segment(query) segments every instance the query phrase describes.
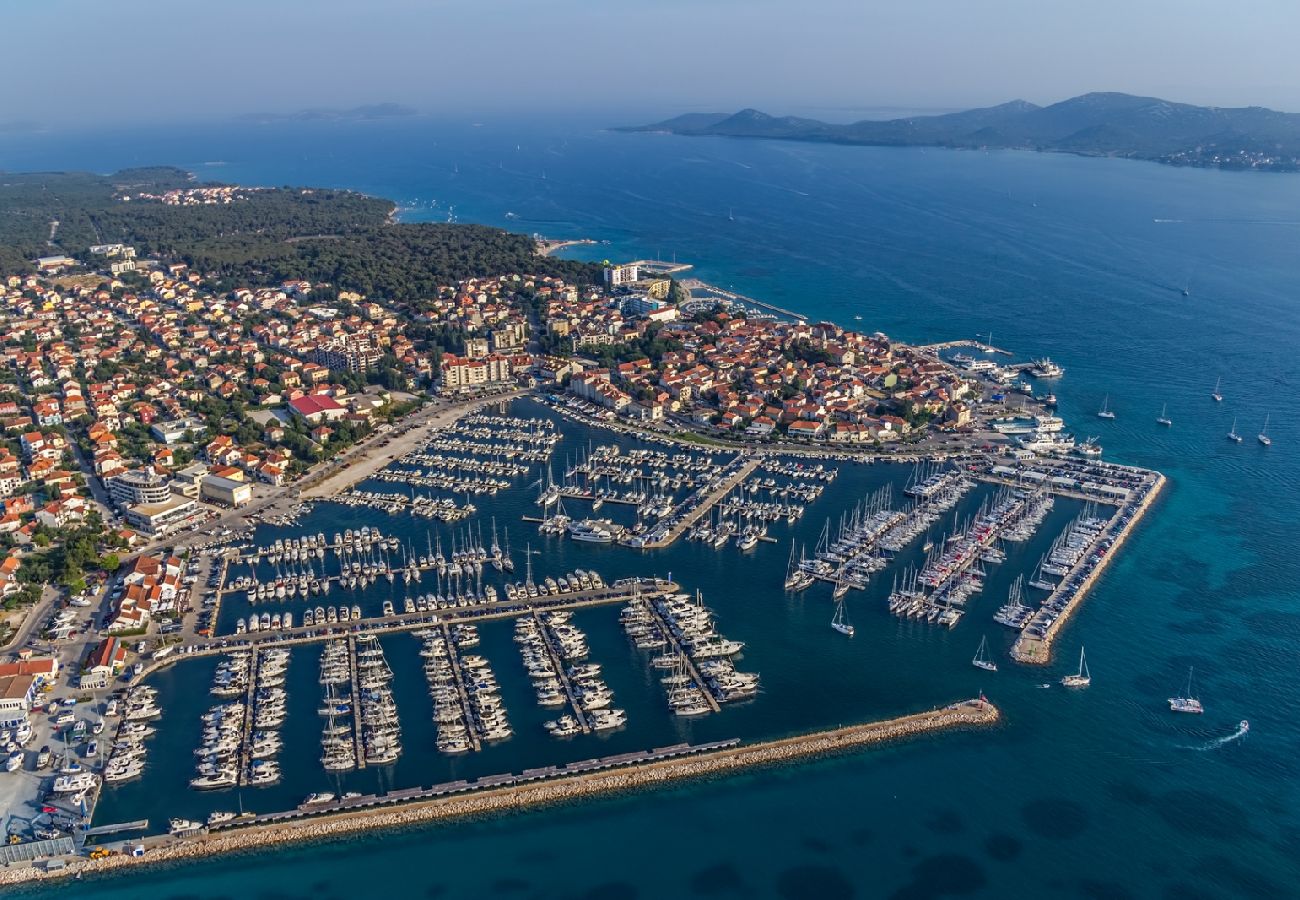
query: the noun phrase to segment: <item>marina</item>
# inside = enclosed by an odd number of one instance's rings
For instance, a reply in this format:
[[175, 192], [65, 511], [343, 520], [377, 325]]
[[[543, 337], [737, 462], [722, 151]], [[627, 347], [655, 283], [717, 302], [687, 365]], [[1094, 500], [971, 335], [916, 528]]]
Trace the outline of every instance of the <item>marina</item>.
[[[829, 668], [865, 653], [881, 655], [881, 627], [895, 615], [962, 631], [965, 616], [994, 620], [995, 605], [976, 604], [977, 581], [1003, 592], [1017, 575], [1029, 624], [1054, 625], [1022, 585], [1027, 574], [1056, 581], [1035, 568], [1067, 530], [1076, 542], [1106, 522], [1101, 488], [1113, 482], [1116, 498], [1136, 497], [1143, 479], [1124, 470], [1058, 461], [852, 465], [828, 455], [709, 451], [607, 430], [523, 399], [504, 409], [474, 414], [474, 421], [432, 433], [421, 453], [486, 461], [509, 488], [475, 493], [470, 516], [446, 522], [395, 500], [376, 528], [374, 506], [319, 498], [290, 517], [212, 547], [215, 635], [192, 641], [145, 672], [149, 684], [201, 678], [224, 694], [190, 714], [203, 726], [185, 794], [167, 801], [132, 790], [145, 780], [114, 783], [95, 811], [95, 822], [136, 820], [237, 824], [298, 809], [309, 797], [313, 809], [385, 794], [414, 802], [432, 770], [450, 784], [503, 771], [561, 771], [595, 740], [622, 754], [647, 745], [765, 739], [764, 708], [816, 689], [845, 716], [854, 704]], [[728, 588], [729, 566], [738, 559], [785, 601], [752, 603]], [[408, 495], [431, 507], [466, 500], [460, 485], [406, 484]], [[401, 461], [346, 490], [354, 498], [384, 492]], [[813, 681], [779, 676], [792, 659], [815, 662]], [[168, 718], [165, 735], [149, 735], [145, 745], [184, 742]], [[824, 712], [790, 722], [809, 731], [826, 724]], [[608, 541], [582, 539], [572, 526], [611, 533]], [[995, 668], [1000, 649], [990, 642], [980, 654]], [[232, 823], [225, 816], [235, 806], [256, 814]], [[519, 530], [540, 517], [538, 533], [524, 540]], [[776, 652], [778, 633], [801, 649]], [[908, 590], [914, 594], [910, 613], [895, 602]], [[1076, 561], [1082, 574], [1096, 557], [1084, 552]], [[854, 593], [852, 623], [844, 600]]]

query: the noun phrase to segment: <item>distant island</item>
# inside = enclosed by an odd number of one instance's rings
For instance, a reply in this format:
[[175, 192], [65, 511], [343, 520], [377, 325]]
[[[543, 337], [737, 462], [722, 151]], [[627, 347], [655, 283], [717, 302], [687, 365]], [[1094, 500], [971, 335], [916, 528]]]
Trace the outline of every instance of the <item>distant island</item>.
[[682, 135], [757, 138], [878, 146], [929, 146], [971, 149], [1021, 149], [1131, 158], [1175, 165], [1288, 172], [1300, 171], [1300, 114], [1280, 112], [1261, 107], [1229, 108], [1205, 107], [1119, 93], [1089, 93], [1047, 106], [1016, 100], [1001, 105], [947, 114], [833, 124], [806, 118], [772, 116], [751, 108], [735, 113], [692, 113], [649, 125], [620, 127], [614, 130], [632, 132], [665, 132]]
[[240, 121], [251, 121], [264, 123], [298, 121], [304, 122], [317, 121], [359, 121], [394, 118], [403, 118], [418, 115], [418, 110], [395, 103], [380, 103], [354, 107], [346, 109], [324, 108], [310, 108], [287, 113], [251, 113], [240, 116]]

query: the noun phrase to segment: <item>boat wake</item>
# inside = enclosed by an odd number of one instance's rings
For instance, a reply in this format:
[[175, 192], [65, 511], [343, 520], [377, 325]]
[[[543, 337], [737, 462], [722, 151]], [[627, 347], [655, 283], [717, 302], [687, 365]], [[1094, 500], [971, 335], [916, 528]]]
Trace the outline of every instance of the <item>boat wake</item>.
[[1205, 744], [1198, 746], [1193, 746], [1186, 748], [1201, 751], [1211, 751], [1238, 740], [1246, 736], [1249, 732], [1249, 724], [1247, 720], [1242, 720], [1235, 731], [1229, 735], [1215, 739]]

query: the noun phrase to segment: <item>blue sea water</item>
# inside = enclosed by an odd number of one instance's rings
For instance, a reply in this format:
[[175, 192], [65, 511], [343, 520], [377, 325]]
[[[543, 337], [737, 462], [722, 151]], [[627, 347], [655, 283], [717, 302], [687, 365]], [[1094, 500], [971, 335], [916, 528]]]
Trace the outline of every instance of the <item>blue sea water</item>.
[[[1049, 354], [1067, 369], [1056, 389], [1064, 416], [1081, 435], [1097, 434], [1110, 459], [1158, 468], [1171, 477], [1165, 494], [1066, 631], [1061, 653], [1086, 644], [1095, 683], [1079, 695], [1031, 686], [1058, 677], [1066, 661], [1042, 672], [1004, 669], [982, 684], [1007, 715], [996, 731], [950, 735], [847, 757], [503, 818], [365, 837], [79, 883], [77, 897], [346, 897], [373, 891], [377, 875], [402, 895], [560, 897], [1264, 897], [1294, 894], [1300, 848], [1296, 770], [1300, 596], [1294, 530], [1300, 511], [1293, 395], [1300, 344], [1300, 179], [1054, 155], [857, 148], [608, 133], [586, 123], [534, 125], [416, 121], [351, 125], [235, 126], [178, 132], [7, 137], [0, 144], [0, 169], [92, 169], [171, 162], [229, 182], [345, 186], [397, 199], [410, 219], [477, 221], [559, 237], [594, 237], [611, 243], [584, 249], [586, 258], [657, 256], [694, 262], [701, 278], [816, 315], [918, 341], [987, 335], [1023, 356]], [[851, 708], [921, 702], [970, 690], [969, 648], [895, 631], [892, 619], [858, 617], [859, 633], [874, 628], [893, 650], [866, 673], [846, 663], [831, 690]], [[1164, 703], [1195, 664], [1206, 716], [1173, 718]], [[699, 570], [711, 593], [752, 591], [742, 569]], [[1249, 737], [1220, 744], [1243, 717], [1252, 721]], [[1111, 423], [1093, 417], [1104, 394], [1119, 416]], [[1270, 412], [1271, 449], [1252, 438]], [[735, 613], [724, 613], [722, 631], [744, 631]], [[1234, 415], [1245, 444], [1225, 440]], [[1153, 422], [1165, 402], [1174, 427]], [[1208, 397], [1222, 375], [1224, 403]], [[801, 719], [798, 698], [790, 699], [790, 722]]]

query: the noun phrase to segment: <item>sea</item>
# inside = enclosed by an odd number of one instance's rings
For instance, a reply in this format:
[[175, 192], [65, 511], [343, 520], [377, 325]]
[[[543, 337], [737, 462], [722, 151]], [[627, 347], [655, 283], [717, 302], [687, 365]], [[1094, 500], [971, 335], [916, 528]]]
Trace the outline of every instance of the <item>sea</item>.
[[[251, 123], [0, 137], [0, 170], [91, 169], [173, 163], [206, 178], [247, 184], [341, 186], [395, 199], [405, 220], [479, 222], [557, 238], [601, 241], [569, 251], [578, 259], [678, 259], [701, 279], [808, 315], [914, 342], [980, 338], [1026, 359], [1050, 355], [1066, 372], [1052, 387], [1073, 433], [1097, 438], [1109, 460], [1160, 469], [1169, 485], [1060, 637], [1052, 666], [1026, 669], [1004, 660], [1010, 636], [989, 620], [1011, 577], [998, 572], [955, 630], [897, 621], [883, 607], [884, 582], [849, 597], [857, 633], [850, 642], [829, 630], [829, 589], [790, 599], [779, 588], [791, 541], [814, 541], [822, 523], [887, 482], [901, 485], [901, 466], [850, 466], [799, 523], [747, 556], [685, 543], [659, 555], [545, 540], [517, 517], [536, 508], [519, 492], [483, 503], [540, 568], [671, 575], [717, 611], [720, 632], [747, 642], [740, 668], [763, 673], [759, 699], [692, 724], [670, 722], [646, 668], [631, 657], [608, 608], [576, 615], [630, 719], [628, 730], [562, 751], [535, 732], [539, 712], [524, 686], [502, 687], [518, 735], [474, 761], [448, 763], [414, 749], [433, 734], [412, 712], [400, 772], [366, 775], [365, 789], [421, 784], [668, 742], [776, 735], [914, 711], [984, 691], [1005, 713], [1001, 724], [826, 759], [503, 816], [359, 836], [24, 890], [22, 896], [97, 898], [347, 898], [385, 894], [432, 898], [931, 898], [948, 897], [1221, 898], [1294, 896], [1300, 875], [1300, 670], [1299, 431], [1291, 405], [1300, 382], [1300, 178], [1050, 154], [852, 147], [611, 132], [606, 121], [440, 121], [421, 118], [360, 123]], [[162, 672], [157, 684], [190, 705], [165, 716], [149, 760], [160, 770], [153, 787], [106, 797], [98, 820], [202, 813], [184, 784], [198, 716], [209, 663]], [[384, 645], [400, 680], [399, 706], [418, 712], [424, 697], [413, 637], [393, 636]], [[324, 532], [367, 524], [419, 541], [428, 526], [367, 510], [319, 508]], [[517, 663], [507, 630], [484, 627], [484, 652], [502, 676]], [[1167, 708], [1193, 668], [1205, 715], [1175, 716]], [[288, 768], [317, 769], [314, 736], [285, 735]], [[315, 701], [314, 659], [294, 658], [288, 688]], [[1093, 685], [1070, 693], [1057, 684], [1086, 646]], [[607, 437], [569, 423], [555, 460]], [[973, 669], [969, 659], [985, 633], [1002, 663], [997, 674]], [[1062, 503], [1043, 526], [1049, 540], [1078, 510]], [[296, 770], [285, 777], [295, 800], [318, 782]], [[1019, 550], [1031, 568], [1042, 543]], [[1104, 397], [1117, 418], [1095, 417]], [[1270, 448], [1255, 440], [1267, 417]], [[525, 402], [513, 414], [541, 414]]]

